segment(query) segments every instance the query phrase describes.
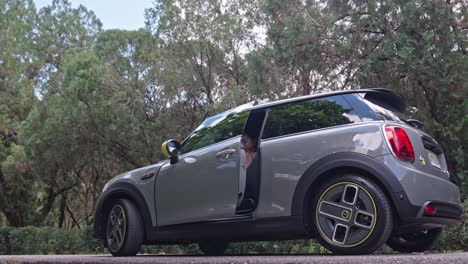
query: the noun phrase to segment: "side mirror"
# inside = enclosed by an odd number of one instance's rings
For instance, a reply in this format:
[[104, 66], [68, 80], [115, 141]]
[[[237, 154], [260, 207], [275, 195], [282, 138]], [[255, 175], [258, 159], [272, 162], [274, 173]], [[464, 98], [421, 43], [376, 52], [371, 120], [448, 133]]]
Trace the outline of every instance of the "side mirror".
[[171, 139], [164, 142], [161, 147], [161, 150], [164, 155], [170, 159], [171, 163], [172, 164], [173, 164], [177, 163], [179, 154], [180, 154], [181, 148], [181, 146], [179, 142], [175, 140]]

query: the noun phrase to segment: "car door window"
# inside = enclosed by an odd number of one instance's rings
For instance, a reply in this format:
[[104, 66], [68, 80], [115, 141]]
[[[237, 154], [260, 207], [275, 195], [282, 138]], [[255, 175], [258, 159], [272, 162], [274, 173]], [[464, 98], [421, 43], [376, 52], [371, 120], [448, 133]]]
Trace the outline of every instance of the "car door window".
[[261, 139], [266, 139], [290, 134], [334, 126], [352, 123], [360, 121], [359, 117], [354, 113], [351, 107], [342, 96], [332, 96], [295, 103], [291, 103], [273, 107], [268, 115], [263, 134]]
[[182, 144], [182, 153], [185, 153], [211, 145], [225, 140], [242, 134], [243, 129], [249, 113], [250, 112], [246, 111], [244, 112], [240, 112], [222, 113], [206, 119], [200, 126], [196, 128]]

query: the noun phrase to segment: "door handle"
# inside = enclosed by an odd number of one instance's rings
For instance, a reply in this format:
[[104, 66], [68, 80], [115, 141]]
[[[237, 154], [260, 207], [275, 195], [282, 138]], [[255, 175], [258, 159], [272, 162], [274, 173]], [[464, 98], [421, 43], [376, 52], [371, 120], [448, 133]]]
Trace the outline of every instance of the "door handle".
[[217, 153], [216, 156], [218, 158], [222, 157], [226, 159], [229, 158], [230, 155], [235, 153], [237, 151], [234, 149], [225, 149], [227, 150], [223, 150]]

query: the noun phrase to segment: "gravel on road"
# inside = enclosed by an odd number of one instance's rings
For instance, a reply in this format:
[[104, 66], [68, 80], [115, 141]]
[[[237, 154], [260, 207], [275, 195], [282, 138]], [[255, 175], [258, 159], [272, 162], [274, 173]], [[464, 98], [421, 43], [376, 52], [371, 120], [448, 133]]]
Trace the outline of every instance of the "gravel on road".
[[177, 255], [139, 255], [135, 257], [113, 257], [109, 255], [43, 255], [23, 256], [19, 255], [15, 256], [0, 256], [0, 263], [4, 264], [21, 263], [179, 263], [183, 264], [188, 263], [211, 263], [234, 264], [244, 264], [269, 263], [273, 264], [286, 263], [307, 263], [330, 264], [334, 263], [347, 264], [366, 264], [370, 263], [381, 264], [385, 264], [389, 263], [396, 264], [416, 264], [420, 263], [429, 264], [453, 263], [468, 264], [468, 251], [461, 253], [423, 254], [390, 254], [355, 256], [314, 255], [235, 255], [211, 257], [196, 255], [197, 256]]

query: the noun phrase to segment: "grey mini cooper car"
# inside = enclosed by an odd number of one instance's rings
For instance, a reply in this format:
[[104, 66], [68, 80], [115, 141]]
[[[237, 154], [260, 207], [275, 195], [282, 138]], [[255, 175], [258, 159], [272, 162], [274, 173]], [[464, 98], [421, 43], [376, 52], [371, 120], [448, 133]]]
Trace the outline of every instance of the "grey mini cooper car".
[[179, 244], [198, 243], [200, 250], [209, 255], [222, 255], [230, 242], [245, 241], [300, 239], [315, 238], [325, 247], [335, 254], [369, 254], [386, 243], [392, 248], [403, 253], [428, 250], [440, 234], [443, 226], [460, 222], [461, 213], [459, 188], [451, 182], [442, 149], [431, 136], [418, 129], [422, 125], [417, 120], [403, 120], [395, 113], [404, 111], [405, 103], [402, 96], [386, 89], [365, 89], [334, 92], [295, 98], [257, 105], [251, 102], [208, 118], [180, 143], [174, 140], [165, 141], [161, 149], [168, 159], [146, 167], [127, 172], [113, 178], [106, 184], [98, 201], [94, 218], [95, 237], [101, 239], [114, 256], [136, 255], [143, 244]]

